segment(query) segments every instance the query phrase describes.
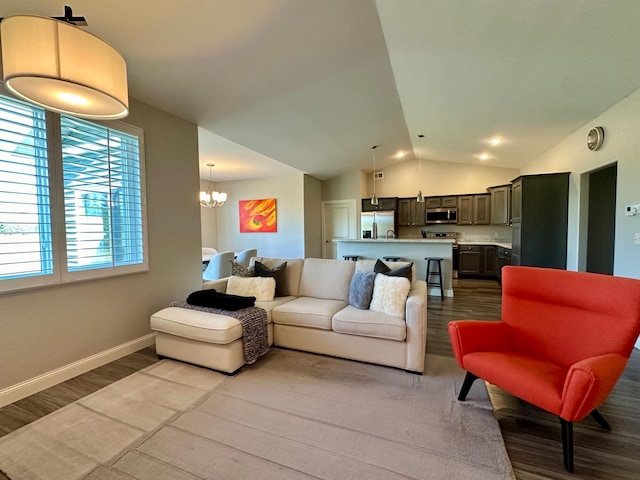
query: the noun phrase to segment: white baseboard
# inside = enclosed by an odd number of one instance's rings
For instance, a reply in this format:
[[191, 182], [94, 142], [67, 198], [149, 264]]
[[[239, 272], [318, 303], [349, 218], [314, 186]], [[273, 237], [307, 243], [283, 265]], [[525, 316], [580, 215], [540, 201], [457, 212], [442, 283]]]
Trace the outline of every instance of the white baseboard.
[[96, 354], [11, 386], [0, 390], [0, 407], [13, 403], [21, 399], [65, 381], [123, 357], [144, 348], [155, 344], [155, 332], [117, 346]]

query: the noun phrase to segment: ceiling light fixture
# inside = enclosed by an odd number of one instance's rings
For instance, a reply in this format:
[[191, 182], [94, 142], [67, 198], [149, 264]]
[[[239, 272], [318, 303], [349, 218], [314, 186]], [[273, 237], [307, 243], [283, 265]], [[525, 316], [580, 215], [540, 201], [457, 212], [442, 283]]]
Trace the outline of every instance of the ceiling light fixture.
[[212, 191], [212, 168], [216, 164], [210, 163], [205, 164], [209, 167], [210, 172], [210, 176], [209, 183], [207, 191], [200, 191], [200, 204], [204, 207], [211, 208], [223, 205], [227, 199], [227, 194], [215, 191]]
[[492, 146], [497, 146], [504, 142], [503, 141], [501, 138], [498, 137], [494, 137], [490, 139], [489, 142]]
[[375, 145], [370, 148], [373, 152], [373, 194], [371, 198], [371, 205], [377, 205], [379, 204], [378, 199], [376, 196], [375, 190], [376, 174], [376, 158], [374, 149], [375, 150], [379, 146]]
[[489, 157], [489, 155], [485, 153], [484, 153], [479, 156], [479, 158], [482, 160], [487, 160]]
[[3, 80], [7, 88], [18, 97], [52, 111], [90, 119], [117, 119], [127, 117], [129, 110], [126, 63], [118, 51], [99, 38], [81, 29], [76, 25], [87, 25], [83, 17], [73, 17], [71, 7], [65, 6], [65, 16], [52, 18], [30, 15], [17, 15], [4, 18], [0, 24]]
[[[422, 159], [422, 138], [425, 138], [424, 137], [423, 133], [418, 135], [419, 139], [419, 172], [420, 170], [419, 177], [419, 184], [421, 181]], [[424, 198], [420, 188], [419, 191], [416, 197], [416, 202], [419, 203], [424, 203]]]

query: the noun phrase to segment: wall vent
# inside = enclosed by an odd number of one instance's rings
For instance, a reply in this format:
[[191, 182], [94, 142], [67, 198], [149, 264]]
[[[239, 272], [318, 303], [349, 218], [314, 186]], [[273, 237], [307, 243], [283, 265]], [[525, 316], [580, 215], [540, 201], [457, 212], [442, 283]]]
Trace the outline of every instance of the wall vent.
[[384, 172], [375, 172], [373, 176], [374, 180], [380, 180], [384, 178]]

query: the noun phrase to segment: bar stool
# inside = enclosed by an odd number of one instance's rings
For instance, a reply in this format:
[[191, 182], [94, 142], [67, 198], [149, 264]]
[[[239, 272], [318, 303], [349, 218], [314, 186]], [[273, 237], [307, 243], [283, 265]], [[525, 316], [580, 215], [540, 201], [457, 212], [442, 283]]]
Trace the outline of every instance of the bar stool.
[[343, 255], [344, 260], [346, 260], [357, 261], [359, 257], [358, 255]]
[[383, 258], [385, 261], [396, 262], [400, 260], [401, 258], [402, 257], [394, 256], [384, 256]]
[[[440, 288], [441, 299], [444, 300], [444, 293], [441, 262], [443, 261], [443, 258], [424, 257], [427, 261], [427, 265], [426, 276], [427, 287], [432, 286]], [[432, 262], [436, 268], [432, 271], [431, 266]], [[437, 277], [432, 281], [429, 277]]]

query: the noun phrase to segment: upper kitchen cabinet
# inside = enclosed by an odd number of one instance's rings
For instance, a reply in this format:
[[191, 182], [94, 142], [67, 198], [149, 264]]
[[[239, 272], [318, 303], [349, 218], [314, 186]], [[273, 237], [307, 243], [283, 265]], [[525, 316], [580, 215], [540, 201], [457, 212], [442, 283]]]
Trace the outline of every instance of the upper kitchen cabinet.
[[445, 197], [426, 197], [425, 200], [426, 208], [457, 208], [457, 196], [447, 196]]
[[510, 210], [511, 198], [511, 185], [501, 185], [503, 186], [490, 187], [488, 190], [491, 197], [491, 224], [496, 225], [510, 225], [511, 221], [511, 214]]
[[530, 175], [519, 177], [513, 181], [512, 190], [512, 264], [553, 268], [566, 269], [568, 216], [569, 173]]
[[480, 195], [470, 195], [457, 197], [458, 211], [458, 219], [457, 224], [462, 225], [488, 225], [491, 221], [491, 196], [488, 194], [482, 194]]
[[371, 205], [371, 198], [362, 198], [362, 212], [381, 211], [390, 211], [388, 210], [396, 211], [398, 208], [398, 197], [388, 197], [384, 198], [378, 198], [378, 205]]
[[411, 198], [402, 198], [398, 199], [398, 226], [425, 226], [425, 208], [426, 202], [417, 203], [415, 196]]

